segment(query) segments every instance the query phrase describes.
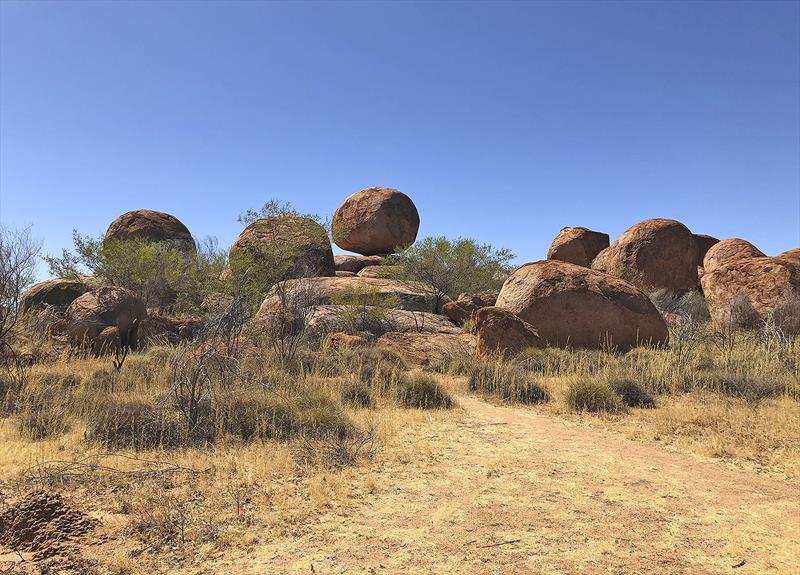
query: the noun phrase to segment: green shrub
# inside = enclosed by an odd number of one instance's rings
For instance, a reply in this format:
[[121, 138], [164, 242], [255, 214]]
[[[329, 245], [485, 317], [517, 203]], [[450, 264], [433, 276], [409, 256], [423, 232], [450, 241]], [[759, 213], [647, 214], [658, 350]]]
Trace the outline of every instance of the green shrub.
[[586, 379], [578, 379], [568, 386], [565, 400], [568, 407], [572, 410], [578, 412], [582, 411], [615, 413], [624, 409], [624, 405], [619, 395], [618, 396], [608, 384], [602, 381]]
[[655, 408], [655, 400], [640, 383], [627, 379], [610, 379], [609, 384], [610, 388], [619, 396], [624, 404], [629, 407], [646, 408]]
[[404, 407], [423, 409], [449, 409], [455, 403], [450, 395], [437, 380], [434, 376], [424, 373], [415, 373], [410, 375], [406, 375], [401, 381], [397, 391], [399, 400]]

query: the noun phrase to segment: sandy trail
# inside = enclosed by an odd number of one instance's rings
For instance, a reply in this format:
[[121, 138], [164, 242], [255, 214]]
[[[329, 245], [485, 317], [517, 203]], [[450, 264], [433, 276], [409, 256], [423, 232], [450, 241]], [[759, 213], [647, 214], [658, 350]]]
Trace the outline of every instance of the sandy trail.
[[364, 470], [361, 479], [377, 486], [376, 492], [345, 512], [332, 510], [298, 536], [260, 543], [247, 552], [221, 558], [212, 572], [249, 573], [478, 573], [482, 574], [541, 573], [697, 574], [710, 573], [800, 573], [800, 495], [794, 485], [721, 463], [667, 450], [658, 445], [632, 441], [617, 433], [600, 431], [524, 408], [495, 406], [471, 397], [461, 397], [462, 416], [428, 422], [402, 432], [398, 440], [407, 446], [408, 457], [387, 457], [385, 462]]

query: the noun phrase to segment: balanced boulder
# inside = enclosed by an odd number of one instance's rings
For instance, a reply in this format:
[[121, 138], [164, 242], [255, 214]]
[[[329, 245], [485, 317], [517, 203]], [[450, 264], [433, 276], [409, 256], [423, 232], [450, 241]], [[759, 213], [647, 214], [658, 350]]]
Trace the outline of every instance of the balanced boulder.
[[547, 259], [563, 261], [590, 268], [592, 262], [599, 252], [609, 247], [609, 235], [604, 233], [590, 230], [584, 227], [565, 227], [560, 231], [551, 244], [547, 254]]
[[546, 347], [535, 329], [529, 324], [511, 312], [499, 307], [492, 306], [479, 309], [475, 317], [477, 341], [476, 346], [476, 355], [480, 357], [491, 357], [495, 356], [510, 357], [530, 347], [542, 348]]
[[418, 231], [420, 220], [416, 207], [410, 198], [398, 190], [382, 187], [370, 187], [349, 196], [335, 212], [332, 221], [333, 237], [336, 244], [342, 249], [365, 255], [388, 254], [394, 252], [396, 248], [408, 246], [414, 243]]
[[187, 252], [194, 252], [196, 248], [195, 242], [187, 227], [174, 216], [163, 212], [142, 209], [127, 212], [121, 215], [111, 223], [105, 235], [105, 240], [121, 240], [125, 241], [138, 240], [155, 243], [165, 243], [177, 249]]
[[501, 288], [496, 305], [512, 312], [530, 324], [544, 343], [560, 347], [593, 348], [612, 347], [624, 352], [640, 344], [662, 344], [668, 342], [668, 331], [664, 320], [651, 301], [642, 291], [618, 278], [596, 270], [559, 261], [547, 260], [526, 264], [514, 271]]
[[276, 275], [276, 279], [298, 278], [324, 276], [335, 276], [335, 266], [331, 245], [326, 231], [320, 224], [309, 218], [298, 216], [274, 216], [255, 221], [244, 229], [230, 250], [231, 267], [236, 272], [241, 272], [248, 268]]
[[139, 326], [146, 317], [145, 305], [137, 296], [127, 289], [119, 287], [103, 287], [85, 293], [74, 300], [67, 309], [65, 314], [66, 330], [73, 342], [80, 344], [88, 344], [97, 352], [109, 344], [106, 340], [111, 332], [106, 328], [116, 328], [122, 345], [137, 348]]
[[698, 278], [697, 274], [698, 248], [694, 236], [686, 226], [677, 221], [668, 219], [651, 219], [639, 223], [626, 230], [612, 245], [599, 253], [592, 263], [592, 268], [617, 277], [645, 291], [652, 291], [663, 289], [680, 292], [696, 289]]
[[34, 285], [23, 293], [20, 300], [20, 311], [23, 313], [47, 306], [64, 308], [70, 304], [78, 297], [91, 290], [91, 286], [86, 282], [80, 279], [59, 278], [44, 281]]

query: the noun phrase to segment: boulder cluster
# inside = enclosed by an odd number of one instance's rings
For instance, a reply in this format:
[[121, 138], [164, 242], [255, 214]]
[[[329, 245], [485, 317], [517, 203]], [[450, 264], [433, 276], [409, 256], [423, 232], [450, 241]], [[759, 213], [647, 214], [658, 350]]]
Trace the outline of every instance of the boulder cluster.
[[[500, 290], [466, 294], [442, 302], [425, 283], [408, 280], [398, 266], [382, 265], [386, 256], [415, 242], [420, 222], [418, 211], [410, 197], [392, 188], [370, 187], [349, 196], [332, 215], [332, 242], [352, 255], [335, 255], [326, 229], [310, 218], [293, 215], [262, 218], [247, 225], [229, 251], [231, 271], [273, 264], [263, 254], [282, 254], [288, 265], [280, 269], [281, 285], [268, 293], [253, 320], [257, 328], [283, 319], [286, 300], [305, 308], [308, 335], [327, 339], [333, 348], [374, 345], [395, 349], [413, 365], [430, 366], [455, 353], [474, 353], [480, 356], [509, 356], [531, 347], [605, 348], [625, 351], [642, 344], [663, 345], [669, 341], [667, 322], [647, 294], [662, 291], [678, 296], [694, 290], [705, 294], [713, 321], [757, 326], [800, 302], [800, 247], [771, 258], [741, 238], [720, 241], [708, 235], [694, 234], [678, 220], [650, 219], [633, 225], [611, 244], [608, 234], [581, 227], [564, 227], [553, 240], [545, 260], [526, 263], [511, 273]], [[73, 342], [89, 345], [98, 354], [162, 337], [175, 341], [193, 337], [201, 325], [200, 318], [178, 318], [149, 313], [142, 301], [125, 288], [103, 284], [93, 277], [48, 280], [31, 287], [23, 296], [20, 309], [25, 313], [50, 307], [63, 310], [62, 329]], [[149, 210], [137, 210], [120, 215], [109, 227], [105, 239], [161, 242], [192, 254], [197, 247], [187, 227], [172, 215]], [[798, 310], [780, 325], [784, 329], [800, 333]]]

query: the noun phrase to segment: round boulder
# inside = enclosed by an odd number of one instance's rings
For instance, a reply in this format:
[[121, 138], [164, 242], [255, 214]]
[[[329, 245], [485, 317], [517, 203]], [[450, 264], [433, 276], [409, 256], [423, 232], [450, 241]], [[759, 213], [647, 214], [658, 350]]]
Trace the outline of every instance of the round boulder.
[[492, 306], [479, 309], [475, 315], [476, 333], [476, 356], [481, 357], [490, 357], [495, 356], [510, 357], [530, 347], [542, 348], [546, 347], [535, 329], [529, 324], [511, 312], [502, 308]]
[[650, 219], [639, 223], [626, 230], [612, 245], [599, 253], [592, 263], [592, 268], [620, 278], [645, 291], [663, 289], [680, 292], [696, 289], [698, 279], [697, 274], [698, 248], [694, 236], [686, 226], [677, 221], [668, 219]]
[[85, 293], [74, 300], [67, 309], [65, 314], [66, 330], [73, 342], [81, 344], [86, 343], [99, 352], [98, 346], [107, 347], [108, 327], [117, 328], [120, 338], [132, 348], [136, 348], [139, 325], [147, 316], [144, 302], [127, 289], [118, 287], [103, 287]]
[[708, 249], [703, 261], [704, 275], [719, 267], [726, 266], [737, 261], [767, 256], [748, 241], [737, 238], [721, 240]]
[[120, 240], [124, 241], [139, 240], [156, 243], [166, 243], [175, 248], [188, 252], [193, 252], [197, 249], [191, 234], [186, 226], [174, 216], [163, 212], [141, 209], [124, 213], [114, 220], [110, 225], [105, 235], [105, 240]]
[[794, 262], [800, 266], [800, 248], [796, 248], [789, 250], [782, 253], [775, 257]]
[[786, 334], [800, 334], [800, 259], [790, 251], [775, 257], [766, 257], [751, 244], [742, 240], [724, 240], [712, 248], [706, 256], [706, 267], [701, 282], [712, 319], [718, 324], [754, 328], [762, 326], [768, 317]]
[[397, 248], [412, 245], [416, 239], [420, 221], [418, 211], [410, 198], [398, 190], [381, 187], [370, 187], [348, 197], [334, 214], [332, 223], [334, 242], [342, 249], [365, 255], [392, 254]]
[[23, 293], [20, 300], [20, 312], [25, 313], [43, 307], [47, 305], [64, 308], [77, 298], [92, 289], [87, 283], [79, 279], [58, 278], [37, 283]]
[[236, 271], [241, 271], [252, 265], [264, 265], [273, 269], [277, 266], [286, 268], [278, 279], [329, 276], [335, 276], [335, 266], [331, 245], [326, 231], [320, 224], [309, 218], [297, 216], [277, 216], [257, 220], [244, 229], [230, 250], [231, 267]]
[[558, 261], [546, 260], [523, 265], [511, 274], [502, 287], [496, 305], [512, 312], [531, 325], [546, 344], [555, 346], [595, 349], [612, 346], [621, 352], [643, 343], [662, 344], [668, 342], [668, 331], [665, 321], [647, 296], [637, 288], [616, 277], [588, 268]]
[[590, 268], [592, 260], [603, 250], [609, 247], [609, 235], [604, 233], [590, 230], [584, 227], [567, 227], [562, 229], [552, 242], [547, 254], [547, 259], [563, 261]]

